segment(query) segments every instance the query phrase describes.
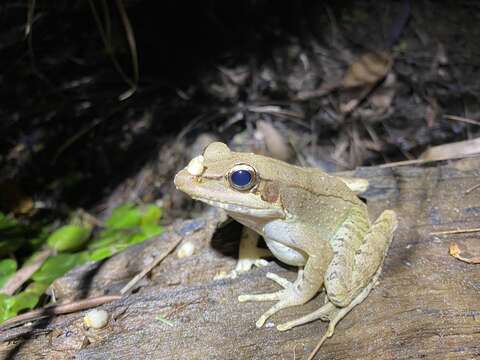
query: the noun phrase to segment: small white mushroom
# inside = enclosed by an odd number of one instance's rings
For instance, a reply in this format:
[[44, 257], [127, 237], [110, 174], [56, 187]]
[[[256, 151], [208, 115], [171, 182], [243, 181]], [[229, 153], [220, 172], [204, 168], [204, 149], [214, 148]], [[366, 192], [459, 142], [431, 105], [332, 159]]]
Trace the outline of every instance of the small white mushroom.
[[83, 320], [85, 325], [88, 327], [95, 329], [101, 329], [107, 324], [109, 315], [107, 311], [100, 309], [101, 310], [93, 309], [89, 311], [88, 311]]
[[198, 176], [202, 174], [204, 170], [204, 158], [201, 154], [191, 160], [187, 166], [186, 169], [188, 173], [194, 176]]
[[189, 241], [187, 241], [180, 246], [177, 252], [177, 258], [179, 258], [179, 259], [192, 256], [195, 250], [195, 247], [193, 243]]

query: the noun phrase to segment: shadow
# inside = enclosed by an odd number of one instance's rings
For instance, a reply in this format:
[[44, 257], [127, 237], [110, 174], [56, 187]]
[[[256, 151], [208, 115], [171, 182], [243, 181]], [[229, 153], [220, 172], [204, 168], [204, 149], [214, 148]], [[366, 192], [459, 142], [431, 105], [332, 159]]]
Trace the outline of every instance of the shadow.
[[4, 359], [10, 360], [11, 359], [15, 359], [16, 355], [18, 355], [21, 349], [26, 345], [27, 345], [30, 340], [34, 340], [38, 332], [46, 331], [45, 330], [51, 322], [54, 317], [59, 315], [51, 314], [47, 308], [44, 315], [47, 317], [35, 321], [34, 325], [26, 332], [16, 336], [11, 340], [15, 340], [17, 342], [14, 347], [5, 353]]
[[231, 220], [223, 226], [217, 229], [214, 234], [211, 240], [211, 247], [215, 250], [222, 254], [222, 255], [238, 259], [239, 246], [243, 225], [233, 220]]
[[[103, 260], [96, 262], [92, 264], [92, 268], [86, 271], [82, 272], [83, 275], [78, 285], [80, 290], [78, 296], [75, 300], [80, 300], [88, 298], [90, 290], [93, 284], [93, 280], [95, 276], [102, 268], [108, 260], [108, 258]], [[106, 295], [108, 294], [103, 294]]]
[[[287, 42], [287, 36], [282, 32], [297, 31], [301, 27], [297, 20], [302, 6], [291, 0], [281, 4], [270, 1], [225, 3], [217, 1], [200, 3], [184, 1], [134, 2], [128, 5], [127, 12], [133, 28], [139, 58], [140, 78], [139, 89], [132, 97], [120, 102], [118, 96], [130, 88], [115, 69], [100, 39], [100, 34], [88, 4], [71, 7], [64, 4], [45, 8], [45, 21], [36, 24], [33, 50], [37, 70], [33, 70], [29, 56], [19, 57], [25, 50], [23, 40], [8, 47], [1, 43], [3, 67], [9, 69], [0, 80], [0, 96], [4, 101], [4, 119], [11, 119], [0, 123], [0, 153], [8, 154], [17, 146], [24, 149], [15, 162], [6, 162], [6, 157], [0, 157], [0, 167], [3, 174], [11, 174], [27, 193], [36, 194], [56, 182], [61, 183], [48, 192], [48, 197], [55, 201], [60, 200], [71, 208], [96, 206], [100, 198], [137, 172], [157, 154], [159, 141], [169, 135], [176, 134], [200, 114], [219, 112], [223, 102], [203, 91], [200, 80], [212, 81], [219, 65], [226, 62], [225, 58], [249, 59], [255, 67], [268, 60], [276, 47]], [[120, 34], [111, 42], [123, 70], [128, 76], [131, 71], [131, 60], [128, 46], [122, 38], [124, 31], [116, 10], [113, 5], [110, 9], [113, 32]], [[12, 27], [24, 24], [13, 7], [4, 9]], [[282, 25], [281, 33], [272, 30], [273, 26]], [[218, 120], [229, 118], [227, 113]], [[22, 24], [13, 24], [18, 19]], [[178, 93], [184, 93], [184, 100]]]
[[[46, 329], [58, 314], [54, 314], [51, 309], [45, 308], [41, 315], [39, 315], [40, 319], [34, 321], [34, 325], [25, 332], [15, 336], [11, 339], [17, 341], [16, 345], [7, 353], [5, 359], [14, 359], [24, 346], [28, 344], [28, 341], [35, 338], [38, 332], [50, 331]], [[79, 291], [77, 297], [73, 301], [82, 300], [88, 298], [90, 290], [93, 284], [93, 280], [95, 276], [102, 268], [108, 259], [105, 260], [86, 265], [92, 267], [85, 272], [82, 266], [74, 271], [82, 271], [83, 275], [78, 285]], [[23, 324], [13, 325], [7, 329], [12, 329], [18, 326], [22, 326]]]

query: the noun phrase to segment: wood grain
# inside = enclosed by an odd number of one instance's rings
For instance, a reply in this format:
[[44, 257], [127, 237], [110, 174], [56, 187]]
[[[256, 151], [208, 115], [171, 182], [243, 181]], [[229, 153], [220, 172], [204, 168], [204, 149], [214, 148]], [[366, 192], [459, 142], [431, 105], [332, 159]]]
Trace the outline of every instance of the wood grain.
[[[295, 271], [274, 262], [266, 268], [253, 270], [235, 279], [214, 281], [213, 276], [220, 270], [230, 271], [234, 266], [240, 228], [234, 224], [215, 231], [220, 220], [218, 212], [211, 210], [202, 218], [176, 224], [159, 238], [134, 247], [100, 264], [87, 265], [70, 273], [55, 283], [54, 288], [61, 299], [69, 300], [115, 293], [172, 241], [179, 236], [194, 243], [196, 250], [192, 257], [181, 259], [172, 254], [146, 279], [139, 283], [138, 291], [103, 307], [112, 315], [108, 327], [96, 332], [83, 329], [81, 313], [60, 316], [20, 327], [0, 331], [0, 358], [101, 359], [305, 359], [325, 329], [326, 324], [319, 321], [281, 333], [273, 327], [255, 328], [255, 320], [271, 305], [267, 303], [237, 303], [238, 294], [273, 291], [278, 287], [264, 276], [269, 270], [294, 280]], [[372, 184], [365, 195], [373, 219], [384, 209], [395, 209], [399, 216], [399, 226], [388, 254], [380, 281], [369, 297], [340, 322], [333, 337], [324, 345], [315, 359], [480, 359], [480, 265], [467, 264], [449, 256], [448, 249], [451, 241], [468, 244], [471, 251], [480, 250], [479, 233], [443, 235], [430, 235], [434, 231], [480, 227], [480, 189], [465, 193], [470, 188], [480, 182], [480, 157], [461, 160], [402, 167], [358, 169], [353, 175], [368, 178]], [[304, 306], [285, 310], [270, 319], [275, 323], [283, 322], [307, 313], [321, 305], [323, 296], [319, 296]], [[172, 326], [155, 319], [159, 314], [172, 322]]]

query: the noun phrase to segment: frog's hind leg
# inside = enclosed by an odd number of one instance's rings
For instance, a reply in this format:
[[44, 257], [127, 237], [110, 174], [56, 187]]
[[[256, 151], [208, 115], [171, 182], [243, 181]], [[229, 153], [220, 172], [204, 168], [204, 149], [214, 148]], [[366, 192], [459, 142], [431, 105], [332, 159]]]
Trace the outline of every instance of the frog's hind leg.
[[392, 239], [393, 233], [397, 226], [397, 221], [395, 212], [390, 210], [385, 210], [379, 217], [370, 228], [364, 237], [362, 244], [358, 247], [353, 256], [345, 258], [353, 258], [353, 261], [343, 261], [342, 257], [333, 267], [333, 261], [330, 265], [325, 275], [325, 287], [330, 301], [338, 307], [346, 307], [356, 299], [371, 282], [372, 278], [377, 278]]
[[256, 327], [261, 327], [268, 318], [282, 309], [303, 304], [310, 300], [318, 291], [321, 287], [323, 282], [323, 277], [317, 274], [323, 274], [329, 264], [324, 257], [310, 256], [303, 270], [299, 270], [297, 280], [292, 283], [285, 279], [273, 273], [268, 273], [267, 277], [282, 286], [284, 289], [274, 293], [250, 295], [241, 295], [237, 298], [240, 302], [251, 301], [278, 301], [271, 307], [260, 317], [256, 323]]
[[277, 329], [281, 331], [285, 331], [297, 326], [301, 325], [320, 319], [323, 321], [329, 321], [329, 325], [325, 336], [325, 340], [333, 335], [336, 324], [351, 310], [357, 305], [361, 303], [368, 295], [378, 279], [381, 272], [381, 268], [379, 268], [369, 284], [365, 287], [349, 305], [345, 307], [338, 307], [329, 301], [321, 307], [313, 312], [302, 317], [277, 326]]
[[348, 314], [352, 309], [363, 301], [369, 294], [377, 282], [382, 270], [380, 266], [374, 275], [371, 280], [360, 292], [347, 306], [343, 307], [336, 307], [336, 309], [332, 311], [328, 314], [329, 323], [327, 329], [325, 333], [319, 341], [314, 349], [310, 354], [307, 360], [312, 360], [320, 348], [327, 339], [333, 336], [335, 328], [338, 322]]
[[[336, 280], [329, 288], [326, 281], [325, 285], [327, 289], [328, 302], [323, 306], [315, 311], [300, 318], [277, 326], [278, 330], [284, 331], [303, 324], [319, 319], [329, 322], [327, 330], [312, 354], [316, 353], [325, 340], [332, 336], [334, 332], [336, 324], [351, 311], [354, 307], [362, 302], [368, 295], [378, 280], [382, 269], [381, 266], [387, 251], [397, 224], [396, 216], [394, 212], [388, 210], [383, 212], [367, 233], [362, 244], [356, 254], [352, 265], [353, 269], [349, 274], [348, 269], [340, 268], [341, 262], [338, 262], [336, 270], [340, 272], [346, 271], [347, 275], [341, 278], [340, 280], [349, 279], [353, 286], [349, 287], [339, 287], [345, 284], [333, 276], [337, 274], [331, 270], [329, 278], [327, 271], [326, 278], [327, 281]], [[344, 291], [335, 293], [330, 291], [339, 289]], [[344, 296], [337, 296], [340, 294]]]

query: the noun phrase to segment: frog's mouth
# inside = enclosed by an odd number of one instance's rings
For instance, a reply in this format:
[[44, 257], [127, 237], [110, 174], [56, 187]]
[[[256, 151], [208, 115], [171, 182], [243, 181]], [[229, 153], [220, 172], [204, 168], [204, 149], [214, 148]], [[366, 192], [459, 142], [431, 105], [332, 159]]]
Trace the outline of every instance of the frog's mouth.
[[279, 208], [266, 209], [252, 208], [239, 205], [235, 204], [225, 203], [220, 202], [206, 199], [193, 197], [193, 199], [201, 201], [209, 205], [216, 207], [221, 208], [230, 213], [241, 214], [255, 217], [266, 218], [283, 218], [285, 214], [283, 210]]

